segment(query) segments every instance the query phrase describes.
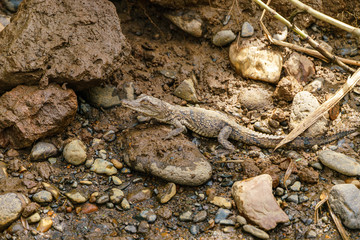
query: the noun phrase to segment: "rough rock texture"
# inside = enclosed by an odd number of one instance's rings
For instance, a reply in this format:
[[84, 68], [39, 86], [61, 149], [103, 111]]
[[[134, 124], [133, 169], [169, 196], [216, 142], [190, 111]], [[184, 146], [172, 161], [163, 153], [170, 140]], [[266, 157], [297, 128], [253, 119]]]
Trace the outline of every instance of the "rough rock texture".
[[21, 84], [28, 84], [46, 83], [46, 77], [40, 80], [45, 74], [49, 80], [60, 83], [68, 83], [72, 87], [79, 89], [89, 87], [90, 83], [94, 84], [106, 79], [121, 66], [125, 55], [129, 53], [129, 47], [121, 30], [120, 23], [115, 8], [111, 2], [106, 0], [93, 1], [89, 0], [74, 1], [70, 0], [25, 0], [20, 6], [16, 14], [9, 25], [0, 33], [0, 48], [3, 52], [0, 56], [0, 90], [6, 90]]
[[0, 195], [0, 231], [17, 219], [20, 215], [24, 208], [29, 202], [29, 200], [22, 194], [10, 193], [6, 193], [8, 194]]
[[255, 85], [250, 87], [240, 89], [240, 92], [238, 96], [238, 101], [239, 99], [240, 104], [244, 106], [250, 110], [259, 109], [267, 109], [272, 107], [273, 105], [272, 96], [272, 92], [268, 89], [264, 87], [256, 86]]
[[70, 142], [65, 146], [63, 151], [63, 155], [66, 161], [74, 165], [79, 165], [85, 162], [87, 157], [86, 148], [85, 144], [80, 140], [79, 139], [75, 139]]
[[241, 215], [242, 215], [262, 228], [268, 230], [275, 228], [277, 224], [289, 221], [288, 217], [282, 209], [278, 205], [275, 198], [272, 193], [272, 180], [271, 176], [267, 174], [263, 174], [256, 177], [240, 181], [235, 182], [232, 188], [232, 194], [236, 203], [238, 209]]
[[51, 84], [44, 89], [40, 89], [36, 86], [19, 86], [6, 93], [0, 97], [0, 146], [4, 147], [10, 143], [14, 148], [21, 148], [30, 146], [35, 141], [40, 138], [54, 134], [64, 129], [74, 118], [77, 108], [77, 98], [73, 90], [65, 90], [56, 84]]
[[301, 85], [295, 78], [291, 76], [287, 76], [287, 77], [282, 78], [277, 85], [276, 89], [274, 93], [274, 97], [280, 100], [291, 101], [292, 101], [294, 97], [298, 92], [302, 91], [303, 87]]
[[[293, 100], [293, 103], [291, 107], [290, 122], [289, 124], [291, 129], [295, 128], [300, 122], [316, 109], [320, 105], [316, 98], [310, 93], [306, 91], [303, 91], [296, 94]], [[319, 135], [323, 135], [327, 130], [327, 126], [328, 120], [323, 117], [318, 120], [310, 127], [304, 132], [303, 136], [310, 137], [314, 137]]]
[[284, 67], [289, 75], [293, 76], [296, 79], [300, 82], [307, 82], [315, 73], [315, 66], [313, 62], [310, 59], [303, 55], [297, 54], [299, 53], [294, 52], [286, 62], [285, 61]]
[[267, 50], [262, 50], [257, 47], [238, 47], [236, 42], [230, 46], [229, 55], [230, 61], [236, 72], [241, 74], [244, 78], [248, 78], [262, 81], [272, 83], [276, 83], [279, 81], [282, 67], [282, 56], [278, 53], [273, 51]]
[[197, 13], [190, 11], [191, 12], [176, 11], [178, 12], [174, 12], [165, 14], [166, 19], [167, 18], [173, 23], [181, 29], [186, 32], [193, 36], [197, 37], [201, 37], [205, 31], [203, 30], [204, 26], [203, 21]]
[[345, 155], [346, 154], [339, 153], [329, 150], [325, 150], [320, 152], [319, 152], [318, 156], [321, 163], [330, 168], [345, 175], [350, 176], [356, 176], [360, 175], [360, 165], [355, 159]]
[[38, 161], [45, 160], [49, 157], [56, 155], [58, 151], [56, 147], [56, 146], [51, 143], [43, 142], [37, 142], [33, 147], [30, 154], [30, 159], [33, 161]]
[[89, 102], [93, 105], [97, 107], [110, 108], [116, 106], [121, 105], [121, 99], [119, 95], [119, 91], [116, 87], [108, 85], [107, 86], [99, 87], [95, 87], [91, 88], [86, 91], [86, 97]]
[[351, 184], [339, 184], [332, 187], [329, 195], [329, 199], [330, 205], [333, 210], [341, 219], [343, 224], [347, 227], [353, 229], [360, 229], [360, 191], [355, 185]]
[[163, 125], [158, 126], [151, 126], [151, 128], [143, 129], [137, 128], [124, 133], [123, 144], [125, 147], [124, 159], [127, 165], [136, 170], [143, 172], [149, 173], [156, 176], [177, 184], [194, 186], [203, 184], [211, 177], [212, 171], [212, 167], [205, 159], [193, 143], [190, 142], [181, 135], [169, 140], [162, 140], [169, 133], [170, 129]]

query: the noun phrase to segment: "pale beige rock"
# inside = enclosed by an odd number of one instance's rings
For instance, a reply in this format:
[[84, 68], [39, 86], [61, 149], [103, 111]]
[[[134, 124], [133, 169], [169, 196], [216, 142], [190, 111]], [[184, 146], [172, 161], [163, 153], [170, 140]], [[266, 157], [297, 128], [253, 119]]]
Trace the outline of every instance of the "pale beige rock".
[[217, 206], [222, 208], [231, 209], [232, 205], [230, 201], [225, 198], [217, 196], [216, 196], [209, 202]]
[[267, 82], [272, 83], [276, 83], [279, 81], [282, 67], [282, 56], [278, 53], [268, 50], [262, 50], [256, 47], [237, 47], [236, 43], [231, 45], [229, 52], [230, 61], [236, 72], [241, 74], [244, 78], [248, 78]]
[[163, 204], [168, 202], [169, 201], [175, 196], [176, 192], [176, 185], [173, 183], [169, 183], [165, 185], [164, 188], [161, 189], [161, 191], [158, 196], [159, 201]]
[[40, 214], [38, 213], [36, 213], [27, 218], [28, 223], [30, 224], [39, 222], [41, 219]]
[[200, 17], [200, 16], [192, 12], [184, 12], [186, 13], [180, 12], [175, 12], [173, 13], [165, 14], [166, 19], [167, 18], [177, 26], [184, 31], [196, 37], [201, 37], [203, 34], [203, 22]]
[[43, 233], [48, 231], [51, 227], [53, 225], [53, 221], [52, 221], [51, 217], [46, 217], [42, 219], [41, 219], [38, 225], [36, 230]]
[[18, 218], [19, 218], [24, 208], [29, 202], [28, 198], [23, 195], [24, 194], [10, 193], [6, 193], [8, 194], [0, 195], [0, 231], [7, 227], [9, 225]]
[[86, 160], [87, 155], [86, 152], [86, 147], [82, 141], [78, 140], [74, 140], [72, 141], [66, 145], [63, 151], [63, 155], [66, 161], [74, 165], [79, 165], [85, 162]]
[[275, 198], [272, 193], [272, 180], [271, 176], [267, 174], [263, 174], [256, 177], [247, 179], [242, 181], [235, 182], [232, 188], [232, 194], [233, 196], [240, 214], [256, 224], [263, 229], [268, 230], [275, 228], [278, 223], [283, 223], [289, 221], [288, 217], [282, 209], [278, 205]]
[[[316, 98], [310, 93], [306, 91], [303, 91], [296, 94], [293, 101], [291, 108], [290, 120], [289, 125], [292, 130], [305, 118], [316, 109], [320, 105]], [[314, 137], [319, 135], [323, 135], [327, 130], [327, 126], [328, 120], [324, 117], [319, 119], [310, 127], [303, 133], [303, 136], [308, 137]]]
[[250, 87], [240, 89], [240, 91], [238, 97], [238, 101], [239, 101], [241, 105], [245, 106], [246, 108], [250, 110], [261, 109], [271, 108], [273, 106], [272, 95], [272, 91], [263, 87], [259, 86], [248, 86]]

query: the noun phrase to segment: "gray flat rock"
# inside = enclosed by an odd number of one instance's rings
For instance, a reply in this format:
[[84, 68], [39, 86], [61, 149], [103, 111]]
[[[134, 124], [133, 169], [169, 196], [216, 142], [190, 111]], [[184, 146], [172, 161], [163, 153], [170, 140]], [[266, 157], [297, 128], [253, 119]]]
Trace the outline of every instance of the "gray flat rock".
[[330, 205], [333, 210], [337, 216], [341, 218], [343, 224], [347, 227], [353, 229], [360, 229], [360, 191], [355, 185], [351, 184], [340, 184], [334, 186], [331, 190], [329, 195], [329, 199]]
[[355, 159], [345, 155], [341, 153], [335, 152], [331, 150], [326, 150], [319, 152], [318, 157], [322, 164], [338, 172], [348, 176], [355, 176], [360, 175], [360, 165]]

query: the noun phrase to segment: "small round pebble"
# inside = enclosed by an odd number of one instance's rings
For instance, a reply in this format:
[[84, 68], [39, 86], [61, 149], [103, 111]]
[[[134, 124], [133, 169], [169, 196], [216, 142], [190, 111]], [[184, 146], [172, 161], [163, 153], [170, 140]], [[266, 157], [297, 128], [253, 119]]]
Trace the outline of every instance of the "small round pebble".
[[215, 216], [215, 223], [219, 223], [222, 220], [227, 218], [231, 213], [231, 211], [227, 209], [220, 208], [220, 210], [219, 208]]
[[281, 196], [284, 195], [285, 192], [283, 188], [277, 187], [275, 191], [275, 193], [277, 196]]
[[247, 222], [245, 218], [239, 215], [237, 216], [236, 217], [236, 222], [240, 224], [240, 225], [244, 225], [248, 223]]
[[217, 46], [224, 46], [230, 43], [235, 40], [236, 36], [231, 30], [222, 30], [218, 32], [217, 32], [212, 39], [213, 44]]
[[254, 226], [250, 225], [244, 225], [243, 227], [244, 231], [245, 231], [253, 235], [258, 238], [263, 239], [269, 239], [269, 235], [264, 231]]
[[136, 226], [133, 225], [129, 225], [125, 227], [125, 230], [130, 233], [134, 233], [133, 234], [137, 232]]
[[121, 202], [124, 197], [124, 192], [121, 190], [116, 188], [112, 188], [110, 191], [110, 201], [115, 204], [119, 204]]
[[196, 235], [199, 233], [199, 229], [200, 230], [198, 225], [191, 225], [189, 231], [190, 229], [190, 232], [191, 234]]
[[57, 149], [53, 144], [44, 142], [37, 142], [33, 147], [30, 154], [30, 159], [33, 161], [38, 161], [45, 160], [48, 158], [57, 154]]
[[114, 184], [118, 186], [122, 184], [123, 183], [121, 179], [120, 178], [116, 176], [112, 176], [112, 180]]
[[297, 181], [289, 188], [293, 191], [300, 191], [301, 185], [302, 184], [298, 181]]
[[79, 165], [85, 162], [87, 157], [86, 151], [86, 147], [85, 145], [82, 141], [78, 140], [73, 140], [64, 147], [63, 154], [65, 160], [71, 164], [75, 165]]
[[103, 204], [107, 203], [110, 199], [109, 195], [106, 194], [101, 196], [96, 200], [97, 205], [98, 204]]
[[95, 161], [93, 165], [91, 166], [90, 170], [99, 174], [104, 174], [109, 175], [107, 176], [113, 175], [117, 173], [117, 170], [112, 163], [103, 159], [99, 158], [97, 159], [95, 159]]
[[32, 198], [33, 200], [34, 201], [38, 203], [48, 203], [52, 201], [53, 200], [53, 196], [52, 195], [49, 191], [44, 190], [39, 192], [35, 194], [34, 194]]
[[248, 22], [244, 22], [242, 26], [241, 33], [241, 37], [251, 37], [254, 33], [254, 29], [252, 25]]
[[288, 202], [292, 202], [298, 204], [299, 202], [299, 198], [297, 194], [293, 194], [295, 195], [291, 195], [286, 199]]
[[125, 210], [129, 210], [130, 209], [130, 205], [127, 199], [125, 197], [121, 202], [121, 207]]
[[192, 220], [193, 219], [192, 214], [192, 212], [191, 211], [187, 211], [183, 213], [179, 216], [179, 220], [184, 222], [188, 222]]
[[27, 218], [28, 223], [30, 224], [39, 222], [41, 219], [40, 214], [38, 213], [36, 213]]
[[116, 159], [112, 159], [110, 160], [111, 162], [114, 166], [114, 167], [118, 169], [122, 169], [123, 167], [123, 163], [122, 163]]
[[207, 211], [203, 210], [201, 211], [196, 214], [195, 215], [193, 218], [193, 222], [195, 223], [204, 221], [207, 217]]
[[48, 231], [51, 227], [53, 223], [52, 219], [50, 218], [52, 217], [47, 217], [42, 219], [41, 219], [36, 229], [38, 231], [43, 233]]

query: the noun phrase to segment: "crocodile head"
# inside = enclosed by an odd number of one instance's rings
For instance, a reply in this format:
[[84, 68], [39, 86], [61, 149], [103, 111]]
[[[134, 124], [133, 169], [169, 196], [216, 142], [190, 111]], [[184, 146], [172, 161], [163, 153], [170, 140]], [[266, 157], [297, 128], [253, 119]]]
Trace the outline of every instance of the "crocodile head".
[[125, 100], [127, 99], [122, 100], [122, 105], [129, 108], [142, 113], [150, 117], [155, 118], [159, 120], [164, 120], [168, 114], [169, 106], [172, 106], [171, 105], [157, 98], [143, 94], [142, 94], [135, 100]]

